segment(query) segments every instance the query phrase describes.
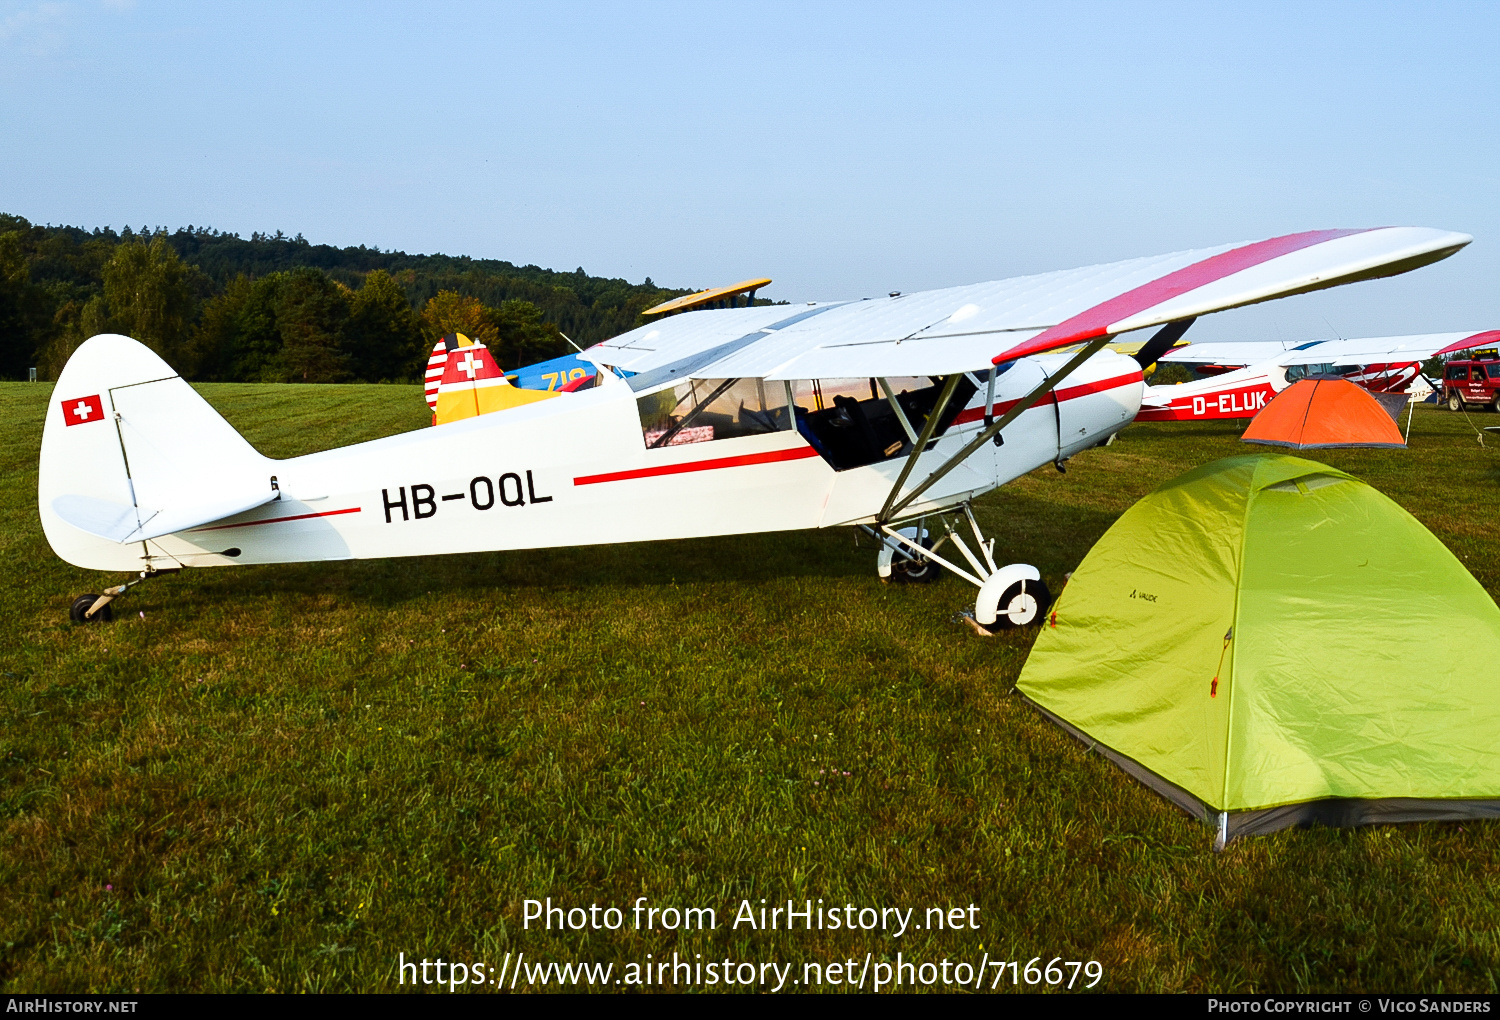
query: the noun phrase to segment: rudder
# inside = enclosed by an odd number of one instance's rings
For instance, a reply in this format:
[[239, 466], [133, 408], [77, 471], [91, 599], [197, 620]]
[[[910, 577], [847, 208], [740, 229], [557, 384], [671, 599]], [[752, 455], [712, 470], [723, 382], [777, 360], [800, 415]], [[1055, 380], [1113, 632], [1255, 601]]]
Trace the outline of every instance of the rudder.
[[159, 356], [135, 340], [114, 333], [91, 337], [74, 352], [57, 381], [45, 423], [39, 469], [38, 500], [43, 529], [55, 553], [72, 564], [93, 569], [134, 570], [165, 556], [154, 555], [148, 540], [234, 514], [277, 498], [271, 482], [272, 462], [257, 452]]

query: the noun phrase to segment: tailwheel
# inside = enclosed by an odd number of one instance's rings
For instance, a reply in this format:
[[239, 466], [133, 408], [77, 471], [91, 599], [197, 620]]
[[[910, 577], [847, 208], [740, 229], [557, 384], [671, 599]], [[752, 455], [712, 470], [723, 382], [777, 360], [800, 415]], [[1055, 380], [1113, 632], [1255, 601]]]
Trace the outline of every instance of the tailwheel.
[[[130, 589], [152, 577], [179, 572], [182, 568], [176, 567], [164, 569], [149, 566], [140, 572], [136, 579], [106, 589], [100, 594], [84, 594], [75, 598], [70, 607], [70, 619], [75, 623], [109, 622], [114, 618], [110, 603], [127, 593]], [[234, 555], [239, 550], [233, 550]]]
[[111, 622], [113, 618], [112, 608], [107, 602], [90, 616], [89, 611], [102, 596], [98, 594], [89, 593], [80, 595], [73, 600], [70, 609], [70, 620], [75, 623]]

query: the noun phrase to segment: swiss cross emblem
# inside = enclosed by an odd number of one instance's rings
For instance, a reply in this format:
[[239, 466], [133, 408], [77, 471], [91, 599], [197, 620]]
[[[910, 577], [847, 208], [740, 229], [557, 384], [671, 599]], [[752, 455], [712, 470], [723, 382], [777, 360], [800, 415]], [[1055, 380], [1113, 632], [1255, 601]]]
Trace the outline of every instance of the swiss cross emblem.
[[98, 394], [81, 398], [66, 400], [62, 402], [66, 426], [70, 426], [95, 421], [103, 420], [104, 416], [101, 398]]

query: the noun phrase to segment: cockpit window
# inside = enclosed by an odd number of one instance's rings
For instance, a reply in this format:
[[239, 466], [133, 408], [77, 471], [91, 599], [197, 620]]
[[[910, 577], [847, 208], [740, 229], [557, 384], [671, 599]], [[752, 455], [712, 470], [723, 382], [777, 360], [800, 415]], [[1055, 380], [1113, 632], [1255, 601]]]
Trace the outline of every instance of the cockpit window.
[[727, 380], [684, 380], [671, 387], [637, 398], [645, 445], [649, 448], [703, 442], [790, 429], [785, 384], [757, 379], [731, 379]]

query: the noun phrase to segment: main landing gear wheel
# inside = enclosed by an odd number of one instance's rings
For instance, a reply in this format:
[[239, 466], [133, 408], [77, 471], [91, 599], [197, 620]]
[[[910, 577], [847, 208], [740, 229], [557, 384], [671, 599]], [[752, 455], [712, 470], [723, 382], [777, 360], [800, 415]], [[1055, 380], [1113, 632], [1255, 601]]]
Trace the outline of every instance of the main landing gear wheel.
[[1042, 580], [1022, 580], [1012, 585], [1001, 595], [996, 623], [996, 627], [1025, 627], [1039, 623], [1045, 615], [1052, 602], [1051, 594]]
[[97, 594], [90, 593], [81, 595], [74, 599], [70, 608], [70, 618], [73, 623], [81, 623], [110, 622], [113, 618], [112, 607], [107, 603], [91, 616], [87, 615], [88, 611], [101, 596]]
[[978, 621], [979, 608], [977, 605], [973, 625], [992, 634], [1004, 630], [1036, 625], [1042, 622], [1053, 601], [1051, 594], [1044, 582], [1039, 579], [1026, 578], [1012, 582], [999, 597], [994, 623], [985, 624]]
[[[926, 584], [935, 582], [941, 577], [942, 571], [938, 564], [928, 558], [920, 558], [913, 554], [905, 554], [898, 550], [891, 558], [889, 582], [900, 584]], [[919, 544], [925, 549], [932, 549], [935, 543], [934, 539], [929, 533], [920, 538]], [[903, 529], [903, 533], [911, 531], [909, 538], [915, 538], [915, 529]]]

